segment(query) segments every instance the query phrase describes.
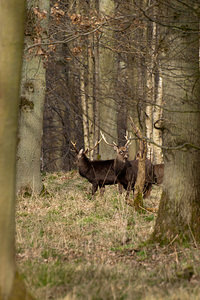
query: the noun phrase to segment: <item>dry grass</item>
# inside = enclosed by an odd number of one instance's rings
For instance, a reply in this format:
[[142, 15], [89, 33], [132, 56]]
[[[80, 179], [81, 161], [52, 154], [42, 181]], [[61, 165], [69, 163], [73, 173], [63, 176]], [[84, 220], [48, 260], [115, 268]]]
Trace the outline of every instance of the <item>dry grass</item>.
[[[92, 199], [88, 192], [90, 185], [75, 172], [50, 174], [44, 176], [44, 183], [48, 192], [42, 197], [19, 197], [17, 205], [16, 231], [17, 249], [17, 261], [20, 271], [33, 295], [38, 299], [86, 299], [121, 299], [143, 299], [147, 300], [162, 299], [200, 299], [200, 289], [199, 285], [200, 273], [200, 258], [199, 249], [195, 249], [191, 244], [180, 249], [173, 245], [163, 248], [147, 242], [154, 227], [156, 214], [147, 212], [140, 214], [133, 211], [131, 207], [125, 204], [124, 195], [120, 196], [116, 186], [107, 187], [103, 198], [98, 194]], [[154, 208], [158, 207], [161, 191], [159, 187], [154, 187], [150, 198], [145, 201], [145, 206]]]

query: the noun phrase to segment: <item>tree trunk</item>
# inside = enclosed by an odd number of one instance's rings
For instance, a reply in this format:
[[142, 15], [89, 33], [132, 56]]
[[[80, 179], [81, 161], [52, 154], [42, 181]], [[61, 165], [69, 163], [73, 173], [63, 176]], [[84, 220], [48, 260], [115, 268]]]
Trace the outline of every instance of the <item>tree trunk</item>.
[[88, 115], [88, 110], [86, 94], [85, 87], [85, 78], [84, 73], [85, 73], [83, 69], [80, 72], [80, 91], [81, 95], [80, 96], [81, 98], [82, 110], [83, 128], [84, 144], [85, 149], [89, 148], [89, 132]]
[[[155, 100], [155, 105], [153, 113], [153, 120], [154, 124], [162, 118], [162, 114], [163, 96], [163, 90], [162, 78], [159, 70], [158, 75], [158, 80], [156, 93]], [[159, 164], [163, 163], [162, 152], [162, 148], [157, 146], [153, 144], [153, 164]], [[154, 126], [153, 129], [153, 141], [157, 144], [161, 146], [162, 146], [162, 137], [161, 130], [157, 129]]]
[[[140, 79], [139, 80], [140, 74], [139, 68], [141, 68], [140, 62], [140, 58], [137, 52], [137, 50], [135, 50], [135, 44], [138, 44], [139, 36], [138, 28], [136, 31], [130, 32], [130, 34], [131, 48], [134, 53], [133, 55], [131, 52], [128, 56], [127, 63], [128, 61], [127, 68], [127, 78], [130, 90], [130, 99], [127, 106], [127, 127], [129, 134], [132, 133], [132, 126], [130, 121], [130, 117], [133, 118], [134, 122], [135, 125], [140, 128], [139, 119], [140, 118], [138, 108], [140, 100], [139, 99]], [[129, 158], [130, 160], [134, 160], [136, 156], [139, 149], [139, 145], [138, 140], [133, 140], [129, 147]], [[134, 6], [133, 3], [130, 3], [130, 8], [133, 14], [133, 10]]]
[[171, 242], [176, 239], [180, 239], [180, 241], [189, 240], [196, 242], [200, 242], [200, 203], [199, 199], [200, 191], [200, 170], [199, 166], [200, 154], [199, 150], [200, 140], [200, 115], [199, 117], [200, 105], [199, 99], [200, 91], [199, 60], [199, 21], [197, 12], [193, 7], [199, 7], [199, 1], [189, 1], [179, 2], [167, 1], [167, 7], [160, 5], [159, 10], [166, 17], [159, 21], [165, 24], [165, 40], [163, 40], [162, 55], [162, 59], [163, 95], [167, 110], [164, 110], [164, 123], [163, 128], [164, 132], [163, 141], [164, 145], [173, 148], [179, 148], [179, 150], [164, 150], [165, 171], [164, 182], [164, 190], [162, 196], [157, 219], [153, 236], [156, 241], [163, 242]]
[[[31, 193], [39, 193], [42, 189], [42, 183], [40, 169], [42, 131], [43, 121], [43, 109], [45, 96], [46, 84], [44, 61], [45, 49], [39, 46], [40, 47], [33, 48], [28, 51], [25, 50], [23, 63], [23, 67], [21, 89], [20, 118], [19, 116], [19, 133], [17, 159], [17, 192], [27, 190]], [[39, 2], [39, 8], [38, 5], [38, 0], [28, 1], [27, 14], [27, 19], [25, 33], [25, 48], [34, 44], [36, 40], [40, 41], [46, 37], [49, 7], [49, 1], [43, 0]], [[44, 18], [40, 18], [40, 14], [44, 14]], [[39, 32], [35, 29], [40, 30]]]
[[[146, 26], [146, 65], [147, 69], [146, 76], [147, 76], [146, 81], [146, 90], [147, 88], [146, 95], [146, 128], [146, 135], [148, 139], [152, 140], [153, 136], [153, 107], [155, 96], [155, 61], [156, 39], [156, 23], [154, 22], [147, 21]], [[147, 156], [148, 159], [153, 160], [153, 145], [150, 143], [148, 143]], [[149, 1], [145, 1], [146, 6]], [[154, 8], [152, 14], [154, 18]]]
[[25, 1], [17, 1], [2, 0], [0, 12], [0, 25], [1, 29], [0, 34], [0, 95], [0, 117], [1, 121], [0, 136], [0, 208], [0, 284], [0, 300], [10, 299], [17, 300], [32, 299], [27, 294], [23, 283], [18, 279], [15, 268], [15, 187], [16, 155], [17, 133], [17, 122], [19, 99], [19, 92], [22, 58], [24, 22]]
[[[112, 30], [108, 30], [104, 26], [102, 36], [100, 40], [99, 59], [99, 70], [100, 100], [99, 112], [100, 124], [100, 129], [103, 131], [108, 142], [112, 143], [113, 141], [117, 142], [117, 114], [116, 103], [113, 98], [114, 94], [114, 86], [115, 70], [114, 57], [115, 55], [112, 50], [113, 44], [113, 34]], [[99, 4], [100, 14], [106, 18], [106, 16], [110, 16], [114, 11], [114, 0], [100, 0]], [[113, 158], [115, 154], [113, 149], [104, 143], [101, 143], [99, 147], [101, 159], [109, 159]]]
[[135, 125], [132, 119], [131, 118], [131, 123], [133, 131], [135, 135], [139, 140], [139, 151], [137, 155], [138, 163], [138, 167], [137, 176], [134, 188], [134, 192], [133, 199], [134, 199], [132, 204], [135, 208], [136, 210], [140, 210], [143, 206], [143, 193], [145, 181], [145, 165], [147, 153], [147, 145], [145, 141], [143, 140], [142, 139], [142, 134], [137, 126], [135, 126]]

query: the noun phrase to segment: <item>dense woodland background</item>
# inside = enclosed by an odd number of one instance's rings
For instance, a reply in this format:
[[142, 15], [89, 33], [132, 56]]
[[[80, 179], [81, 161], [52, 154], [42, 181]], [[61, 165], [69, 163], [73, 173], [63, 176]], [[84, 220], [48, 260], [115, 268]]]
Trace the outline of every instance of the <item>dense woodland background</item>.
[[[109, 143], [125, 144], [125, 135], [132, 139], [130, 150], [130, 159], [134, 159], [138, 149], [138, 142], [133, 132], [130, 117], [134, 120], [148, 146], [147, 157], [155, 164], [165, 162], [165, 176], [164, 185], [166, 189], [163, 195], [163, 210], [174, 211], [169, 219], [159, 214], [158, 221], [163, 229], [158, 231], [166, 231], [178, 214], [180, 228], [186, 223], [193, 227], [199, 211], [199, 202], [195, 200], [199, 192], [199, 172], [196, 167], [199, 160], [199, 110], [199, 4], [196, 0], [192, 1], [179, 0], [175, 1], [117, 1], [59, 1], [55, 2], [39, 1], [28, 2], [25, 30], [25, 42], [21, 90], [17, 161], [17, 191], [42, 192], [41, 170], [50, 171], [69, 170], [74, 167], [75, 156], [70, 141], [77, 142], [77, 148], [91, 149], [99, 138], [102, 130]], [[107, 159], [115, 157], [114, 150], [102, 141], [96, 150], [88, 152], [91, 159]], [[175, 232], [172, 227], [172, 237]], [[190, 205], [191, 212], [187, 213]], [[174, 201], [180, 204], [174, 205]], [[195, 225], [195, 231], [199, 231]]]
[[[109, 143], [125, 144], [125, 136], [132, 140], [129, 150], [130, 159], [134, 159], [139, 149], [139, 142], [135, 136], [130, 117], [141, 132], [142, 138], [148, 145], [147, 157], [155, 164], [165, 162], [165, 173], [161, 198], [157, 199], [158, 213], [150, 233], [154, 251], [158, 245], [186, 245], [190, 249], [199, 249], [200, 235], [200, 171], [199, 167], [200, 135], [200, 41], [199, 37], [200, 11], [199, 0], [94, 0], [62, 0], [54, 1], [42, 0], [20, 1], [2, 0], [0, 11], [0, 27], [4, 29], [0, 33], [0, 95], [2, 103], [0, 110], [2, 126], [0, 133], [0, 192], [2, 196], [1, 202], [0, 221], [1, 234], [0, 239], [0, 263], [3, 267], [0, 273], [0, 299], [6, 299], [18, 289], [18, 277], [15, 273], [14, 247], [15, 225], [14, 209], [15, 205], [15, 187], [18, 195], [18, 222], [29, 204], [25, 199], [33, 200], [33, 211], [28, 211], [29, 218], [39, 204], [42, 219], [46, 212], [40, 197], [45, 197], [44, 203], [49, 206], [49, 198], [57, 202], [54, 213], [60, 215], [63, 221], [67, 215], [73, 224], [76, 215], [80, 217], [91, 209], [81, 210], [76, 202], [76, 208], [72, 220], [68, 203], [82, 197], [82, 191], [87, 205], [95, 211], [100, 202], [86, 202], [91, 200], [84, 188], [84, 182], [70, 181], [74, 173], [65, 173], [76, 168], [75, 161], [76, 156], [71, 145], [71, 141], [75, 142], [78, 149], [91, 149], [99, 139], [101, 130]], [[125, 198], [116, 195], [111, 188], [111, 193], [104, 197], [104, 205], [109, 198], [111, 206], [108, 210], [112, 211], [114, 207], [123, 213], [123, 235], [113, 240], [113, 247], [125, 234], [133, 242], [132, 247], [133, 252], [136, 234], [130, 232], [138, 221], [136, 212], [129, 208], [125, 209], [121, 202]], [[89, 152], [90, 159], [110, 159], [116, 156], [114, 150], [102, 141], [95, 150]], [[63, 187], [60, 181], [65, 180], [71, 187], [66, 189], [66, 198], [59, 194], [58, 198], [54, 197], [58, 190]], [[19, 244], [23, 239], [18, 231], [17, 242], [19, 254], [26, 256], [26, 246]], [[199, 269], [192, 267], [188, 282], [194, 274], [196, 281], [199, 277]], [[62, 215], [60, 199], [66, 199], [66, 214]], [[70, 245], [65, 241], [55, 254], [61, 255], [63, 264], [62, 248]], [[76, 190], [81, 187], [81, 194], [70, 195], [74, 183]], [[58, 180], [53, 193], [51, 189], [51, 179]], [[117, 290], [111, 288], [113, 299], [117, 299]], [[50, 251], [40, 255], [48, 261]], [[131, 299], [132, 291], [126, 295], [119, 299]], [[54, 177], [47, 177], [54, 172], [64, 172]], [[48, 230], [41, 228], [39, 235], [43, 236]], [[174, 264], [178, 266], [179, 258], [175, 255]], [[134, 218], [134, 222], [129, 223], [130, 212]], [[96, 245], [92, 234], [91, 244]], [[184, 266], [181, 274], [184, 278], [185, 272]], [[34, 244], [32, 235], [30, 246]], [[24, 14], [26, 23], [23, 29]]]
[[[124, 143], [126, 131], [131, 132], [129, 117], [133, 117], [134, 121], [148, 138], [154, 137], [155, 142], [161, 145], [161, 133], [153, 127], [154, 122], [161, 118], [162, 110], [162, 92], [158, 56], [162, 48], [157, 24], [145, 17], [145, 10], [154, 19], [158, 17], [156, 12], [157, 8], [153, 2], [143, 1], [136, 3], [132, 1], [60, 1], [52, 4], [49, 26], [50, 38], [53, 43], [53, 50], [49, 54], [47, 66], [47, 89], [44, 114], [43, 161], [44, 170], [53, 171], [62, 169], [69, 170], [73, 165], [73, 154], [71, 150], [70, 140], [76, 141], [79, 148], [85, 148], [93, 146], [100, 137], [100, 129], [104, 132], [110, 142], [114, 141], [120, 145]], [[91, 154], [91, 157], [104, 159], [113, 158], [115, 154], [109, 147], [101, 143], [98, 150]], [[160, 152], [157, 156], [150, 145], [149, 154], [154, 161], [161, 161]], [[133, 143], [130, 153], [134, 159], [137, 149], [137, 144]]]

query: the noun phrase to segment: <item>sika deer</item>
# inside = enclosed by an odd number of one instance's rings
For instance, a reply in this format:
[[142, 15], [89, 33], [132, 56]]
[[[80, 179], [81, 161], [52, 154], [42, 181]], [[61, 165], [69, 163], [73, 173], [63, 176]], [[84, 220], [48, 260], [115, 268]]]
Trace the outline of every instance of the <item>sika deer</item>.
[[95, 160], [93, 161], [88, 158], [86, 154], [89, 150], [87, 149], [85, 152], [82, 148], [79, 152], [74, 143], [71, 142], [77, 153], [77, 164], [79, 172], [81, 176], [86, 178], [92, 185], [92, 195], [94, 195], [98, 188], [98, 186], [101, 190], [101, 194], [102, 192], [102, 188], [104, 189], [105, 185], [112, 185], [118, 183], [117, 176], [115, 175], [114, 168], [114, 161], [113, 159], [109, 160]]
[[[116, 157], [114, 161], [114, 170], [118, 180], [123, 186], [127, 191], [126, 199], [129, 195], [132, 189], [134, 193], [134, 188], [137, 177], [138, 169], [138, 161], [137, 159], [129, 161], [128, 159], [129, 155], [128, 152], [128, 148], [130, 144], [130, 140], [127, 139], [127, 141], [125, 145], [121, 147], [118, 147], [115, 143], [111, 144], [107, 142], [103, 134], [101, 133], [102, 137], [107, 144], [113, 147], [114, 147], [114, 149], [117, 153]], [[146, 159], [145, 164], [145, 182], [144, 191], [143, 189], [144, 198], [148, 196], [150, 194], [153, 181], [153, 167], [150, 161], [151, 160]]]

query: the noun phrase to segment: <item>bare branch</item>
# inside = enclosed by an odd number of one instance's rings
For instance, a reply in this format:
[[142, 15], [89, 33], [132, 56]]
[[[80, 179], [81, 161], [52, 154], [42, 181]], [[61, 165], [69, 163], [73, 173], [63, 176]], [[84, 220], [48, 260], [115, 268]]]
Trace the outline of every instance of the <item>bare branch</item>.
[[40, 43], [36, 43], [25, 48], [25, 51], [27, 51], [31, 49], [32, 48], [39, 46], [53, 45], [60, 44], [65, 44], [77, 39], [80, 37], [85, 36], [92, 34], [97, 31], [103, 26], [105, 22], [104, 23], [98, 26], [98, 27], [91, 31], [83, 33], [73, 36], [68, 39], [66, 39], [62, 41], [48, 42]]

